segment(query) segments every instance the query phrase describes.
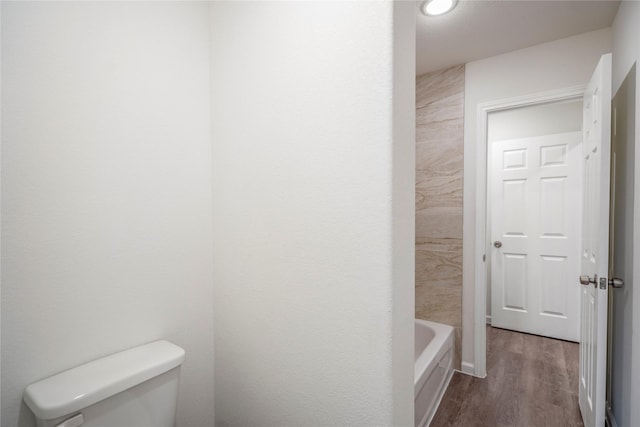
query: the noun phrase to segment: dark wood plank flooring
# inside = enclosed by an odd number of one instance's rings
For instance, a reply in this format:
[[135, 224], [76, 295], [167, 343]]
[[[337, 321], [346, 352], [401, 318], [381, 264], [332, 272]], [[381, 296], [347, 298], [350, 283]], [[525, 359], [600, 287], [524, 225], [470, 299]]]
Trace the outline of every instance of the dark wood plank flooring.
[[469, 427], [473, 426], [546, 427], [572, 427], [583, 426], [578, 405], [578, 376], [579, 344], [495, 328], [487, 327], [487, 378], [482, 379], [455, 372], [430, 427], [455, 426]]

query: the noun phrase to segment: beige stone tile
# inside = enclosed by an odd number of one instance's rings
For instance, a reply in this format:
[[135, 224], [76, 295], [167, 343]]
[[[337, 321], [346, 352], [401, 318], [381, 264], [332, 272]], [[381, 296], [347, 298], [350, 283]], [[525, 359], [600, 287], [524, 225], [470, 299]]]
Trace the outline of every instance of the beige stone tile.
[[416, 317], [451, 325], [455, 327], [454, 367], [460, 369], [462, 302], [462, 212], [464, 121], [464, 64], [424, 75], [416, 79], [416, 276]]
[[416, 243], [415, 254], [415, 280], [417, 285], [462, 286], [462, 243], [461, 239], [428, 239], [425, 241]]
[[462, 159], [444, 158], [441, 163], [434, 162], [433, 167], [434, 168], [428, 169], [417, 168], [415, 178], [416, 187], [420, 189], [427, 189], [433, 186], [432, 180], [437, 179], [446, 179], [457, 180], [457, 182], [451, 182], [449, 190], [456, 191], [462, 191], [463, 182]]
[[457, 207], [432, 207], [426, 208], [416, 211], [416, 241], [420, 241], [431, 238], [462, 238], [462, 206]]
[[461, 140], [458, 142], [444, 140], [442, 141], [418, 142], [416, 145], [416, 170], [427, 173], [432, 176], [444, 174], [450, 175], [453, 174], [463, 174], [463, 145]]
[[465, 68], [463, 64], [445, 69], [436, 71], [419, 76], [416, 80], [416, 105], [418, 108], [427, 104], [434, 99], [440, 99], [451, 93], [459, 92], [464, 90], [464, 76]]
[[462, 208], [463, 198], [463, 193], [462, 189], [463, 177], [460, 175], [454, 175], [452, 176], [439, 176], [416, 184], [416, 193], [415, 197], [416, 211], [432, 208], [441, 207], [445, 207]]
[[[449, 120], [423, 123], [416, 123], [416, 143], [441, 143], [444, 141], [456, 141], [456, 147], [459, 143], [461, 147], [463, 140], [463, 132], [464, 122], [462, 117]], [[417, 121], [422, 119], [423, 110], [416, 110]]]
[[441, 286], [460, 287], [462, 284], [462, 250], [444, 251], [432, 251], [421, 249], [416, 249], [416, 256], [415, 276], [416, 286], [428, 285], [433, 286]]
[[[431, 185], [430, 180], [440, 178], [451, 177], [449, 178], [463, 179], [464, 175], [462, 169], [463, 160], [455, 158], [442, 156], [442, 161], [438, 162], [434, 160], [430, 160], [431, 164], [421, 168], [416, 168], [416, 176], [415, 180], [417, 188], [427, 188]], [[460, 182], [455, 184], [456, 188], [451, 188], [456, 190], [463, 184]], [[433, 159], [437, 159], [437, 157], [433, 155]]]
[[[444, 135], [442, 139], [437, 138], [430, 140], [416, 141], [416, 168], [420, 170], [431, 171], [435, 173], [449, 171], [453, 168], [458, 172], [463, 172], [463, 141], [461, 136], [457, 140], [450, 135]], [[455, 127], [451, 132], [456, 132]]]
[[454, 369], [461, 370], [461, 353], [462, 331], [462, 327], [454, 327], [454, 352], [453, 363]]
[[461, 313], [462, 297], [462, 291], [461, 287], [454, 287], [431, 285], [416, 286], [416, 318], [429, 320], [457, 327], [461, 327], [462, 319]]
[[462, 238], [447, 238], [441, 239], [436, 238], [432, 239], [426, 239], [416, 242], [416, 248], [419, 249], [429, 251], [436, 251], [440, 252], [445, 251], [450, 251], [462, 253], [462, 244], [463, 246]]
[[462, 119], [464, 112], [464, 95], [462, 92], [452, 93], [440, 99], [434, 100], [416, 109], [416, 123], [418, 126], [437, 122], [442, 122], [457, 119]]

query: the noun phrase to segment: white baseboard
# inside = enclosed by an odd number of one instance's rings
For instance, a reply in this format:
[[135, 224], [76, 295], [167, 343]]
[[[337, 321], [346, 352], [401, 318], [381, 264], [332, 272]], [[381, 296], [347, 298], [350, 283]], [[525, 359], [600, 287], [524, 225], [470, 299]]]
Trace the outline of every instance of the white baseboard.
[[486, 324], [491, 325], [492, 323], [492, 319], [491, 315], [486, 315]]
[[475, 376], [475, 368], [474, 364], [466, 362], [462, 362], [461, 365], [461, 371], [462, 373], [470, 375]]

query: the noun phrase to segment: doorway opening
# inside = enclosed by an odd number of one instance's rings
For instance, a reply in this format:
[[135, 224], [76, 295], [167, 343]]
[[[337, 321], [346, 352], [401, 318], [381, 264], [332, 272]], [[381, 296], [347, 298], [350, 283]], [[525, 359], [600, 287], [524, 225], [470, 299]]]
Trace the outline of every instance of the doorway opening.
[[492, 243], [487, 250], [487, 322], [496, 327], [576, 342], [579, 338], [580, 295], [578, 282], [570, 279], [580, 276], [580, 247], [581, 221], [576, 216], [581, 199], [582, 98], [515, 108], [493, 112], [488, 115], [487, 138], [488, 147], [487, 170], [487, 235]]
[[[563, 111], [568, 117], [575, 116], [575, 108], [581, 105], [585, 87], [579, 86], [534, 95], [480, 104], [478, 108], [478, 142], [476, 162], [476, 199], [475, 296], [474, 343], [475, 376], [486, 377], [486, 328], [489, 303], [488, 292], [491, 256], [489, 247], [495, 249], [491, 240], [490, 223], [492, 211], [488, 202], [489, 191], [490, 168], [492, 163], [489, 159], [491, 148], [490, 142], [506, 136], [514, 138], [522, 137], [532, 133], [537, 128], [537, 132], [550, 130], [557, 133], [574, 129], [577, 123], [565, 124], [552, 120], [543, 125], [534, 123], [545, 121], [540, 119], [556, 112]], [[576, 126], [581, 127], [582, 122], [580, 119]], [[502, 122], [504, 126], [494, 126]]]

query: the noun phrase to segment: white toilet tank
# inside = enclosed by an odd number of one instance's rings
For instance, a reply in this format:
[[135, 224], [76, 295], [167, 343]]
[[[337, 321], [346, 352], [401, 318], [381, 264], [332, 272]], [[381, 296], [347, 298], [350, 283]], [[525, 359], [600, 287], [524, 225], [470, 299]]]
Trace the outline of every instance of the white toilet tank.
[[180, 368], [185, 356], [183, 349], [167, 341], [160, 340], [137, 347], [96, 360], [29, 385], [24, 391], [24, 400], [36, 417], [38, 427], [174, 427]]

